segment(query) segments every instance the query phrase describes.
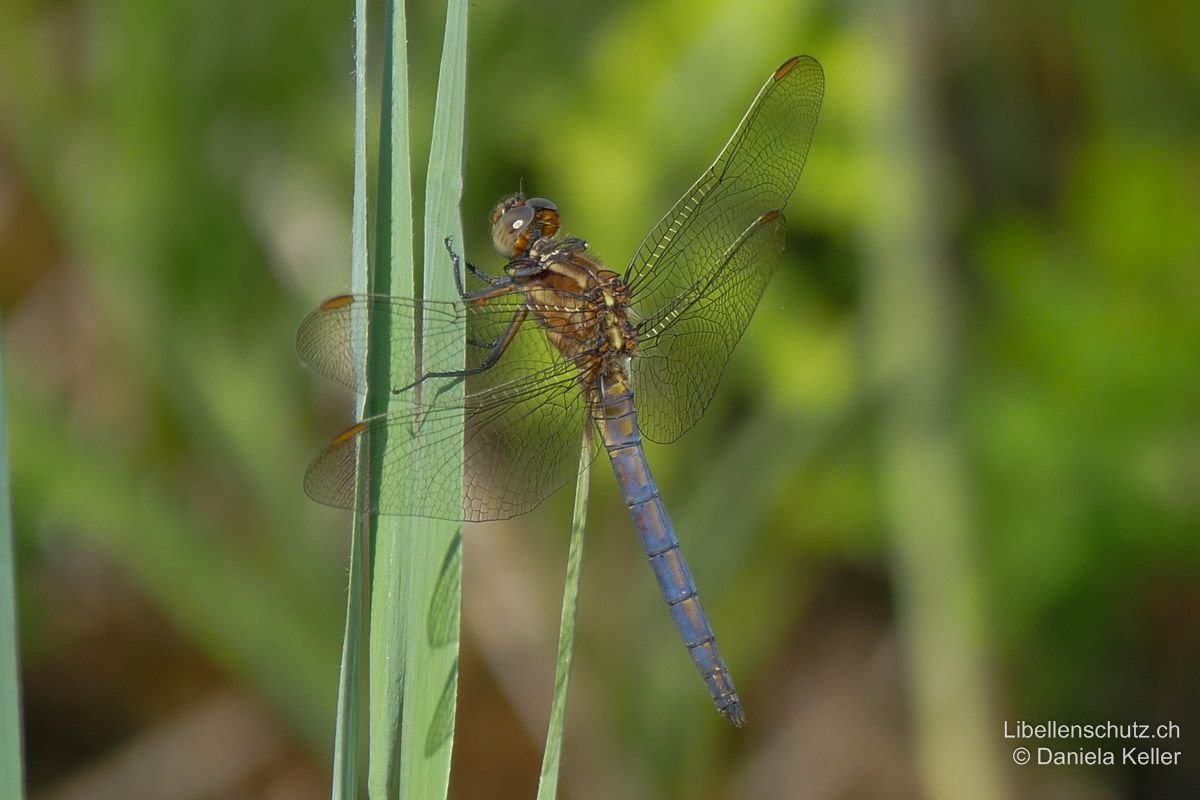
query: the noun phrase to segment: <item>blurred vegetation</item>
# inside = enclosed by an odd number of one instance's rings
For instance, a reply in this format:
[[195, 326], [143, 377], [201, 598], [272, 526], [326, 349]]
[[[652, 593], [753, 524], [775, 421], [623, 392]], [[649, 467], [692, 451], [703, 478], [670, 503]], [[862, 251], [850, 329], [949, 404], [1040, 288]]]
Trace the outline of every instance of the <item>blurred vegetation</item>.
[[[862, 5], [628, 1], [588, 6], [479, 3], [471, 8], [465, 221], [472, 260], [494, 267], [484, 219], [495, 199], [518, 186], [558, 202], [567, 228], [616, 265], [716, 153], [767, 73], [794, 52], [812, 53], [825, 64], [828, 92], [806, 172], [790, 205], [788, 251], [704, 421], [682, 441], [649, 454], [751, 718], [746, 732], [731, 731], [714, 713], [672, 630], [610, 477], [596, 469], [562, 788], [565, 797], [923, 797], [940, 785], [922, 706], [921, 619], [911, 585], [960, 567], [979, 597], [933, 597], [965, 615], [957, 642], [978, 667], [986, 755], [1014, 797], [1157, 798], [1200, 794], [1200, 546], [1200, 53], [1197, 3], [910, 4], [902, 26]], [[350, 418], [351, 398], [301, 371], [291, 350], [294, 327], [313, 303], [348, 288], [352, 116], [351, 4], [7, 1], [0, 5], [0, 274], [30, 785], [35, 792], [88, 786], [187, 721], [231, 690], [271, 725], [259, 760], [206, 758], [213, 780], [197, 796], [319, 796], [326, 790], [345, 586], [347, 517], [309, 504], [299, 486], [308, 457]], [[527, 518], [466, 531], [463, 656], [452, 796], [533, 796], [551, 689], [555, 624], [571, 509], [567, 491]], [[1178, 767], [1014, 768], [1000, 724], [1016, 720], [1177, 722], [1183, 759]], [[443, 7], [410, 8], [415, 153], [427, 149]], [[934, 441], [893, 427], [922, 380], [938, 388], [923, 412], [954, 450], [950, 485], [887, 454]], [[896, 331], [927, 323], [939, 338], [915, 370], [878, 381], [878, 333], [885, 313]], [[904, 531], [946, 489], [958, 504], [947, 547], [914, 562]], [[881, 290], [888, 264], [919, 261], [918, 305]], [[939, 719], [943, 739], [979, 721]], [[899, 102], [888, 86], [916, 87], [916, 102]]]

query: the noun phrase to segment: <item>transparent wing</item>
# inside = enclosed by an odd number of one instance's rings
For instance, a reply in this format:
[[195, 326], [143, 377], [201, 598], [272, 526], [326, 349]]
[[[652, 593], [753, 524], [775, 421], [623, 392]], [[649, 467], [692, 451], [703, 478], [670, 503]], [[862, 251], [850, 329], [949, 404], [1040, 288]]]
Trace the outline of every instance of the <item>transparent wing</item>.
[[[519, 327], [499, 360], [488, 370], [465, 378], [464, 396], [446, 391], [462, 382], [463, 378], [428, 376], [398, 393], [399, 410], [362, 421], [338, 436], [314, 459], [305, 476], [305, 491], [315, 500], [335, 507], [354, 508], [358, 448], [368, 448], [382, 470], [372, 486], [403, 482], [402, 491], [372, 491], [366, 507], [373, 512], [476, 521], [503, 519], [527, 512], [577, 474], [579, 438], [588, 417], [579, 382], [579, 367], [552, 347], [537, 323], [528, 317]], [[301, 359], [315, 370], [354, 387], [353, 353], [367, 349], [366, 326], [354, 323], [356, 314], [384, 315], [392, 333], [384, 346], [411, 362], [412, 335], [418, 316], [424, 320], [422, 360], [427, 372], [467, 338], [467, 367], [479, 367], [496, 340], [506, 336], [525, 298], [515, 293], [479, 306], [378, 296], [343, 296], [324, 303], [302, 322], [296, 341]], [[461, 508], [444, 506], [436, 489], [464, 474], [467, 495]], [[456, 458], [445, 458], [445, 441], [462, 437], [463, 445]]]
[[751, 224], [719, 260], [708, 281], [694, 286], [665, 313], [646, 321], [644, 329], [639, 331], [639, 343], [632, 366], [640, 429], [645, 437], [660, 443], [672, 442], [693, 426], [708, 406], [729, 356], [753, 314], [784, 244], [785, 222], [782, 214], [770, 211]]
[[[802, 55], [785, 62], [769, 78], [715, 162], [647, 235], [625, 274], [639, 318], [639, 341], [657, 341], [659, 352], [641, 360], [642, 380], [634, 384], [639, 394], [639, 420], [647, 436], [656, 441], [672, 441], [694, 424], [708, 404], [731, 349], [749, 320], [771, 266], [756, 264], [755, 258], [773, 259], [782, 245], [775, 243], [777, 223], [767, 216], [783, 209], [802, 173], [823, 97], [824, 77], [818, 61]], [[672, 344], [665, 332], [676, 325], [683, 331]], [[679, 365], [664, 369], [661, 359], [683, 359]], [[706, 336], [701, 332], [714, 325], [723, 329]], [[670, 377], [675, 384], [657, 384], [656, 379]], [[683, 403], [672, 411], [672, 398]]]

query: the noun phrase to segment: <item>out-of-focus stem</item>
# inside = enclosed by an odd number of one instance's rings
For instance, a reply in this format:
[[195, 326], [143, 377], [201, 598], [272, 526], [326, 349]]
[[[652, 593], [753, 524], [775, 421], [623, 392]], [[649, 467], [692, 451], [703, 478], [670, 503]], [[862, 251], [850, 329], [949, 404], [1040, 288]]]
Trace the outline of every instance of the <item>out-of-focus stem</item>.
[[922, 4], [913, 2], [876, 6], [874, 71], [864, 87], [869, 93], [866, 125], [872, 156], [870, 197], [875, 206], [866, 216], [865, 353], [872, 395], [882, 398], [878, 446], [884, 520], [889, 535], [900, 625], [905, 645], [924, 796], [938, 800], [1008, 797], [998, 756], [1001, 730], [992, 709], [992, 689], [987, 664], [981, 582], [970, 503], [970, 485], [956, 420], [956, 298], [951, 284], [944, 182], [928, 77], [922, 75]]

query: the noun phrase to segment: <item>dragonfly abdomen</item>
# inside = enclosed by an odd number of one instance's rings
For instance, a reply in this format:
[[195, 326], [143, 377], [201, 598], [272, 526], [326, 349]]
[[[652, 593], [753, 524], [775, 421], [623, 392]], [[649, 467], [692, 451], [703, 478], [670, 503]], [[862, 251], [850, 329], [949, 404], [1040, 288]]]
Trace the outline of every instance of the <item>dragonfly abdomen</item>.
[[726, 666], [720, 654], [711, 625], [701, 605], [696, 585], [682, 553], [670, 518], [660, 497], [643, 450], [632, 394], [622, 376], [618, 375], [603, 381], [601, 407], [595, 416], [619, 486], [674, 622], [719, 711], [734, 724], [740, 727], [746, 722], [743, 708]]

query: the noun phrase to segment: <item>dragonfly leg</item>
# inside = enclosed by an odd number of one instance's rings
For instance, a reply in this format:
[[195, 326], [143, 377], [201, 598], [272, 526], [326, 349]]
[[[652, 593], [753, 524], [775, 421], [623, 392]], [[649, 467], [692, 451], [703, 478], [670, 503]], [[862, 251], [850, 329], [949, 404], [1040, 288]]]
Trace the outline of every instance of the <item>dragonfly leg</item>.
[[503, 276], [494, 276], [486, 272], [467, 260], [466, 265], [469, 272], [490, 285], [494, 285], [503, 280]]
[[528, 315], [530, 309], [525, 305], [521, 305], [514, 314], [503, 334], [494, 341], [490, 351], [480, 364], [476, 367], [454, 372], [436, 373], [429, 373], [428, 377], [462, 377], [483, 372], [492, 367], [503, 354], [519, 330]]
[[477, 367], [469, 368], [461, 370], [425, 373], [420, 379], [405, 386], [393, 389], [393, 394], [399, 394], [430, 378], [453, 378], [457, 380], [440, 390], [439, 394], [469, 376], [482, 373], [491, 368], [498, 361], [514, 338], [530, 312], [527, 306], [521, 305], [516, 311], [503, 334], [492, 343], [490, 351]]
[[506, 266], [506, 271], [515, 278], [531, 278], [541, 273], [545, 270], [545, 266], [541, 258], [523, 257], [510, 260]]
[[[452, 261], [454, 276], [457, 290], [461, 299], [465, 301], [474, 301], [485, 300], [512, 290], [513, 286], [512, 278], [505, 276], [494, 276], [489, 274], [467, 261], [465, 266], [469, 272], [488, 284], [487, 288], [473, 292], [466, 292], [462, 272], [462, 260], [460, 256], [453, 248], [452, 237], [447, 236], [443, 241]], [[503, 291], [493, 292], [496, 288], [503, 288]]]

